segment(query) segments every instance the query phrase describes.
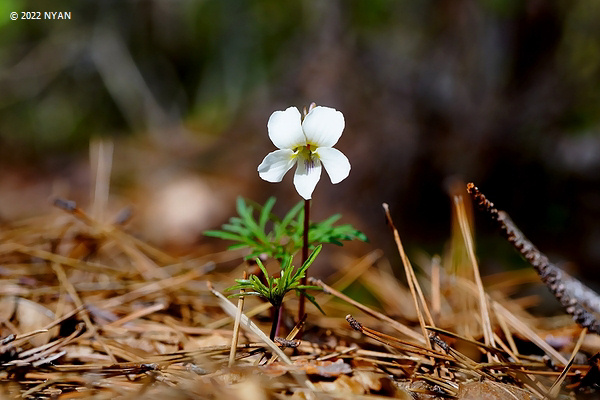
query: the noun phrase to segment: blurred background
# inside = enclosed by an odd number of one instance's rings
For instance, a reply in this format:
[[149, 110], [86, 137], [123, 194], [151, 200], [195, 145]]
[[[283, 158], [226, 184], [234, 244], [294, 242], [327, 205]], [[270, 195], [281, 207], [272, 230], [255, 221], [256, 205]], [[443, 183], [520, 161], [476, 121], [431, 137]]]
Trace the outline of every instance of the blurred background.
[[[159, 245], [182, 252], [206, 243], [201, 231], [219, 226], [233, 215], [236, 195], [263, 202], [272, 194], [278, 197], [276, 212], [283, 213], [300, 199], [292, 186], [292, 172], [278, 185], [260, 181], [255, 168], [274, 147], [267, 137], [266, 123], [272, 111], [315, 103], [340, 109], [346, 117], [346, 129], [337, 146], [353, 163], [350, 177], [334, 187], [325, 174], [314, 193], [313, 214], [317, 220], [337, 211], [371, 238], [371, 246], [385, 248], [387, 257], [397, 257], [380, 203], [389, 202], [397, 227], [410, 252], [442, 253], [451, 234], [451, 194], [471, 180], [500, 208], [507, 210], [524, 233], [556, 262], [571, 261], [567, 268], [592, 281], [600, 262], [600, 2], [527, 0], [305, 0], [282, 2], [278, 0], [34, 1], [3, 0], [0, 6], [0, 219], [7, 221], [48, 212], [52, 196], [62, 195], [88, 207], [94, 181], [93, 159], [102, 153], [112, 167], [108, 216], [127, 205], [134, 206], [134, 222], [141, 235]], [[476, 216], [478, 255], [486, 272], [525, 265], [482, 217]], [[71, 20], [9, 20], [11, 11], [71, 12]]]

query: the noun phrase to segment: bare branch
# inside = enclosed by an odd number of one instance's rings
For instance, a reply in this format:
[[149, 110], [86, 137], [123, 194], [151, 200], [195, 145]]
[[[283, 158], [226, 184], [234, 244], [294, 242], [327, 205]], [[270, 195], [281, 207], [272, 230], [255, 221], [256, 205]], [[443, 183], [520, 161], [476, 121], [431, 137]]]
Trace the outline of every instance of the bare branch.
[[535, 269], [542, 281], [559, 301], [567, 313], [581, 326], [596, 334], [600, 334], [600, 322], [594, 312], [600, 313], [600, 296], [595, 292], [577, 280], [549, 261], [548, 257], [529, 241], [517, 227], [506, 212], [497, 210], [492, 202], [487, 199], [472, 182], [467, 185], [467, 190], [480, 210], [486, 213], [496, 224], [506, 238], [515, 248]]

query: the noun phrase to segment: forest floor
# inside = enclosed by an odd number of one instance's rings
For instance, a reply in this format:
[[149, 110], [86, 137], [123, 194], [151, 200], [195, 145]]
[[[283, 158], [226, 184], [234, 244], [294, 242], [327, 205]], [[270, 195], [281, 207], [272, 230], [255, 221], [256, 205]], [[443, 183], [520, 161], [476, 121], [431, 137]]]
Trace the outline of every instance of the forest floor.
[[[52, 211], [36, 217], [2, 221], [0, 229], [0, 398], [71, 398], [254, 399], [293, 398], [370, 399], [393, 398], [418, 399], [499, 399], [596, 398], [600, 379], [600, 336], [576, 325], [566, 313], [550, 316], [534, 311], [541, 301], [537, 289], [546, 290], [533, 268], [480, 278], [469, 219], [471, 202], [456, 200], [454, 231], [447, 254], [420, 260], [418, 272], [414, 270], [388, 212], [390, 236], [395, 240], [402, 263], [394, 266], [377, 246], [358, 258], [341, 252], [325, 261], [334, 273], [326, 278], [308, 280], [323, 290], [314, 292], [324, 314], [308, 303], [306, 317], [297, 321], [298, 300], [294, 293], [285, 298], [280, 338], [272, 342], [268, 336], [273, 314], [270, 303], [255, 297], [227, 298], [229, 287], [246, 272], [255, 273], [258, 269], [243, 260], [242, 250], [218, 251], [211, 245], [198, 246], [187, 254], [175, 256], [139, 238], [147, 236], [130, 226], [132, 216], [128, 208], [108, 222], [98, 217], [97, 206], [88, 211], [68, 200], [56, 200]], [[267, 263], [268, 271], [276, 270], [278, 265]]]

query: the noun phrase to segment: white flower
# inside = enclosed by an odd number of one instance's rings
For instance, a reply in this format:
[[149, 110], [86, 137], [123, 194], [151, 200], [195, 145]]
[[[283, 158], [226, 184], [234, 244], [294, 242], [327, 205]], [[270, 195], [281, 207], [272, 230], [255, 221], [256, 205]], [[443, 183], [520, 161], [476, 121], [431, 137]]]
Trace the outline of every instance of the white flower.
[[269, 153], [258, 167], [259, 176], [263, 179], [270, 182], [280, 182], [288, 170], [297, 164], [294, 176], [294, 184], [298, 193], [306, 200], [310, 199], [321, 176], [322, 163], [333, 184], [337, 184], [346, 178], [349, 174], [351, 166], [346, 156], [338, 150], [333, 148], [341, 136], [345, 125], [343, 114], [332, 108], [315, 106], [306, 116], [302, 122], [300, 111], [295, 107], [291, 107], [283, 111], [276, 111], [270, 116], [267, 126], [270, 139], [279, 150]]

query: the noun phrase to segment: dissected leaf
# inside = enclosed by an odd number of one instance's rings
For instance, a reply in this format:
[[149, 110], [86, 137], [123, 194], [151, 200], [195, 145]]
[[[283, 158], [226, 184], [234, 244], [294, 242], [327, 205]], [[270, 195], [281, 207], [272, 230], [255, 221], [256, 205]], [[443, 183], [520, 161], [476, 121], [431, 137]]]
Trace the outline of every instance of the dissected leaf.
[[[205, 232], [206, 236], [216, 237], [237, 242], [229, 247], [229, 249], [249, 248], [250, 252], [244, 259], [251, 259], [264, 255], [281, 261], [287, 257], [295, 255], [302, 248], [303, 242], [304, 210], [304, 201], [298, 202], [281, 220], [271, 212], [276, 201], [275, 197], [269, 197], [264, 206], [240, 197], [236, 201], [236, 209], [239, 216], [230, 218], [228, 222], [222, 226], [222, 230], [210, 230]], [[343, 241], [354, 240], [368, 241], [366, 236], [348, 224], [337, 226], [332, 225], [341, 218], [341, 214], [335, 214], [323, 221], [310, 223], [309, 240], [309, 249], [313, 250], [318, 244], [329, 243], [341, 246]], [[272, 222], [271, 230], [267, 231], [268, 222]], [[254, 217], [255, 212], [258, 212], [258, 222]]]
[[302, 277], [303, 277], [306, 271], [314, 261], [316, 257], [320, 252], [322, 248], [322, 245], [318, 245], [315, 249], [309, 256], [305, 262], [296, 272], [293, 278], [293, 280], [298, 280]]
[[324, 316], [325, 314], [325, 313], [318, 303], [316, 301], [315, 297], [303, 291], [305, 296]]
[[262, 209], [260, 214], [259, 225], [260, 229], [264, 232], [267, 223], [271, 216], [271, 211], [276, 201], [275, 197], [270, 197], [265, 204]]

